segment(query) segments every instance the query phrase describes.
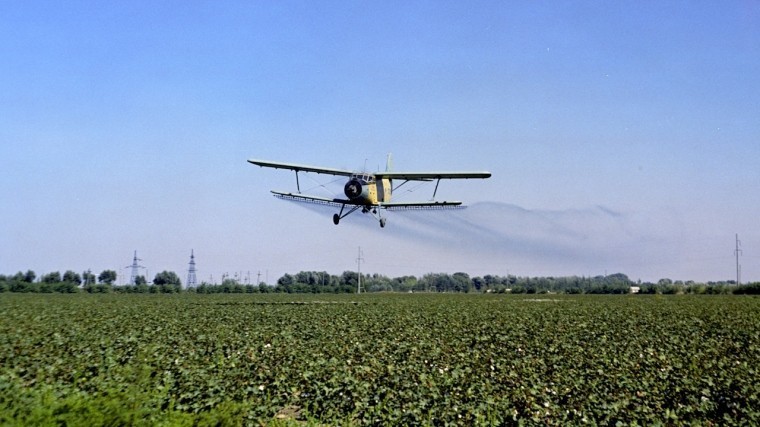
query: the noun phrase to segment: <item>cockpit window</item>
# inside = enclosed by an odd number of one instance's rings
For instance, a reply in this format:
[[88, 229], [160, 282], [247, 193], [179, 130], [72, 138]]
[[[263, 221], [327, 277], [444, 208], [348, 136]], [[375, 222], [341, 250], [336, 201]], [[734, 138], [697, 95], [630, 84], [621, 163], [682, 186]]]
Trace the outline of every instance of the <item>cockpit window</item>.
[[352, 175], [352, 178], [354, 178], [359, 180], [364, 183], [374, 183], [375, 181], [375, 176], [371, 174], [363, 173], [356, 173]]

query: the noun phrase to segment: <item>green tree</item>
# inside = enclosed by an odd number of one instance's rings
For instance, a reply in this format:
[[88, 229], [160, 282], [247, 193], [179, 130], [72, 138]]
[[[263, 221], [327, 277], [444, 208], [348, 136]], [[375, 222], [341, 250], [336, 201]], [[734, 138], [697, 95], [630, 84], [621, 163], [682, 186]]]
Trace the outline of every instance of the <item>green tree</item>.
[[104, 270], [99, 274], [98, 279], [99, 282], [104, 284], [111, 285], [115, 282], [117, 277], [117, 273], [115, 271], [111, 270]]
[[83, 272], [82, 277], [82, 283], [85, 287], [94, 285], [96, 282], [96, 275], [92, 274], [91, 270], [87, 270], [86, 272]]
[[462, 272], [454, 273], [452, 277], [454, 281], [454, 290], [458, 292], [470, 292], [473, 283], [468, 274]]
[[32, 283], [35, 281], [36, 277], [36, 276], [35, 272], [31, 270], [27, 270], [23, 277], [23, 281], [27, 283]]
[[41, 282], [51, 284], [60, 283], [62, 280], [60, 272], [51, 272], [41, 277]]
[[277, 292], [282, 292], [291, 293], [293, 290], [293, 285], [295, 284], [295, 280], [293, 276], [287, 273], [278, 279], [276, 287]]
[[56, 292], [63, 293], [75, 293], [79, 292], [78, 284], [74, 282], [63, 281], [53, 286], [53, 287]]
[[178, 275], [174, 272], [167, 271], [163, 271], [157, 274], [156, 275], [153, 281], [153, 284], [159, 287], [161, 292], [167, 293], [178, 292], [181, 288], [181, 281]]
[[623, 288], [627, 289], [634, 284], [628, 277], [628, 276], [622, 273], [615, 273], [605, 277], [605, 284], [611, 287], [618, 288]]
[[352, 287], [350, 288], [356, 289], [358, 282], [358, 273], [353, 271], [344, 271], [341, 276], [340, 282], [341, 286]]
[[[25, 280], [28, 275], [26, 276], [20, 271], [8, 280], [8, 290], [11, 292], [30, 292], [33, 285], [32, 282], [28, 282]], [[34, 277], [34, 273], [32, 273], [32, 280]]]
[[394, 290], [402, 292], [406, 292], [413, 291], [417, 283], [417, 278], [414, 276], [404, 276], [400, 277], [394, 278], [392, 282]]
[[64, 273], [62, 281], [68, 283], [75, 284], [78, 286], [81, 284], [82, 280], [81, 276], [73, 271], [69, 270], [68, 270]]

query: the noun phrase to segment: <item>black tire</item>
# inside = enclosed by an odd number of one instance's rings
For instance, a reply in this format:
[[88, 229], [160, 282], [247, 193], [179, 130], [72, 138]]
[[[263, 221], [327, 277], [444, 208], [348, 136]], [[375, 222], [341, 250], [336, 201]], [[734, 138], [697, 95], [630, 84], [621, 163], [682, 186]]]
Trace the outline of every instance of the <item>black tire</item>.
[[340, 216], [338, 214], [334, 214], [333, 219], [333, 223], [336, 225], [338, 225], [340, 221]]

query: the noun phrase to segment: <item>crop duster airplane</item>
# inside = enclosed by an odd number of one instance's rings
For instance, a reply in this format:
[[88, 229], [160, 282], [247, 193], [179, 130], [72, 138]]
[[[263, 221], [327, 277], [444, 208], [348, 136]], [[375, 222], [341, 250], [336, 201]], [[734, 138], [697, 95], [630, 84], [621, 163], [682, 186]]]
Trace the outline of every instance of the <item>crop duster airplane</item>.
[[[271, 191], [275, 197], [287, 200], [333, 206], [340, 208], [340, 212], [333, 215], [333, 224], [338, 225], [340, 220], [359, 209], [364, 213], [371, 212], [379, 222], [381, 227], [385, 226], [386, 218], [382, 217], [378, 209], [395, 210], [412, 210], [441, 209], [462, 207], [461, 201], [436, 201], [435, 196], [441, 179], [485, 179], [491, 176], [491, 172], [481, 171], [428, 172], [391, 172], [391, 157], [389, 153], [385, 172], [371, 173], [287, 163], [250, 159], [249, 163], [263, 167], [292, 170], [296, 175], [297, 193], [275, 191]], [[328, 198], [303, 194], [300, 189], [299, 172], [323, 174], [349, 177], [343, 189], [346, 198]], [[392, 193], [400, 187], [411, 181], [436, 181], [433, 197], [430, 201], [408, 202], [392, 202]], [[394, 187], [393, 180], [402, 181]]]

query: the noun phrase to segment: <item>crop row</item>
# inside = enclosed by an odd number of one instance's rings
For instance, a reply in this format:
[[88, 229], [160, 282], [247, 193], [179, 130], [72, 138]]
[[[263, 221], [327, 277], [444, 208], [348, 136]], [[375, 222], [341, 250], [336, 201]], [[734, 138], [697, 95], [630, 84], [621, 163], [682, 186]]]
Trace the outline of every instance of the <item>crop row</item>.
[[486, 295], [374, 295], [354, 296], [235, 295], [231, 296], [170, 295], [3, 295], [0, 299], [0, 423], [34, 424], [92, 422], [107, 424], [257, 424], [306, 421], [333, 424], [501, 424], [518, 422], [555, 425], [578, 424], [760, 424], [760, 330], [760, 298], [721, 296], [640, 297], [624, 296], [542, 296], [538, 298]]

